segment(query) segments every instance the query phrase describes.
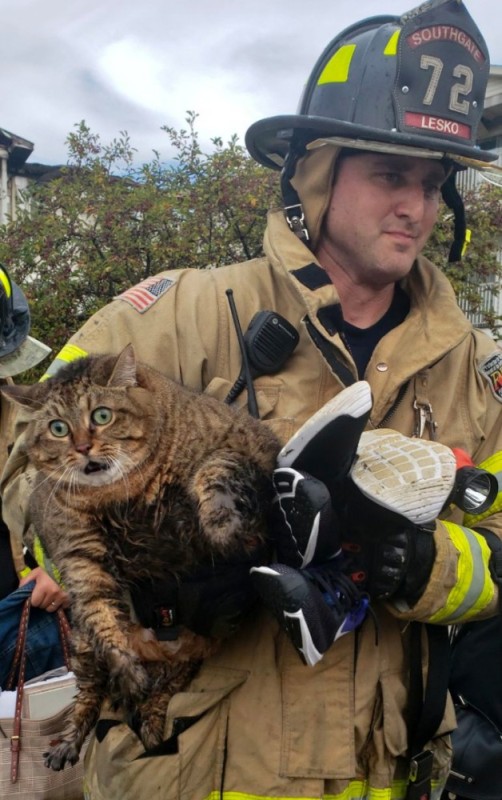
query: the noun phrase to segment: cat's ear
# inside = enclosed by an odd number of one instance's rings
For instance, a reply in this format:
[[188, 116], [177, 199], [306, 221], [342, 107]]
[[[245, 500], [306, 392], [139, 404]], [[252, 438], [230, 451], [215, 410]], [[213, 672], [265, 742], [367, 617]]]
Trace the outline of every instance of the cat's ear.
[[43, 400], [41, 395], [46, 393], [42, 389], [42, 384], [35, 384], [33, 385], [6, 385], [0, 387], [0, 391], [4, 396], [18, 404], [35, 410], [41, 407]]
[[110, 378], [108, 382], [108, 386], [119, 386], [123, 387], [130, 386], [138, 386], [137, 378], [136, 359], [132, 344], [128, 344], [119, 355], [116, 361]]

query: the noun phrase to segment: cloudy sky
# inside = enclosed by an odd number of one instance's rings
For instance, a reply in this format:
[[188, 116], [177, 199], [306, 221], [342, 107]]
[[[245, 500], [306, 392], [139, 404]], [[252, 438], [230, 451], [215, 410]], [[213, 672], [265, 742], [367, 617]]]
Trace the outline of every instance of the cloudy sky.
[[[340, 30], [360, 19], [378, 14], [400, 14], [414, 5], [410, 0], [225, 0], [40, 0], [2, 0], [0, 36], [0, 126], [36, 144], [30, 161], [51, 164], [66, 162], [65, 137], [82, 118], [106, 142], [126, 129], [141, 158], [149, 159], [153, 148], [169, 159], [168, 137], [160, 129], [163, 124], [182, 127], [187, 109], [199, 113], [197, 128], [203, 143], [218, 135], [226, 139], [236, 132], [241, 142], [249, 123], [270, 115], [295, 112], [303, 84], [322, 49]], [[468, 6], [486, 39], [493, 64], [502, 65], [502, 5], [499, 0], [469, 0]]]

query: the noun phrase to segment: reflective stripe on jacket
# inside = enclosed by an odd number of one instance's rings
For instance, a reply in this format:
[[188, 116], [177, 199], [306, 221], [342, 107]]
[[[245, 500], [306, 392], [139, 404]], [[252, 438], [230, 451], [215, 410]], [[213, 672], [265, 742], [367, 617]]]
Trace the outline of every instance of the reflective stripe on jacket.
[[[274, 621], [262, 612], [206, 662], [188, 690], [172, 698], [166, 723], [166, 737], [172, 736], [172, 753], [157, 759], [141, 758], [141, 744], [123, 723], [102, 726], [87, 753], [87, 794], [92, 800], [146, 798], [197, 800], [240, 800], [334, 798], [403, 798], [407, 776], [407, 705], [410, 620], [448, 622], [494, 613], [497, 597], [488, 569], [489, 551], [481, 535], [469, 529], [458, 512], [450, 512], [434, 533], [437, 556], [425, 593], [413, 609], [376, 603], [378, 642], [372, 621], [336, 642], [315, 668], [305, 667]], [[231, 287], [244, 331], [257, 310], [270, 309], [284, 315], [300, 333], [300, 343], [280, 374], [257, 377], [255, 385], [261, 416], [285, 442], [304, 421], [343, 387], [336, 364], [355, 374], [354, 362], [337, 333], [327, 331], [318, 318], [319, 309], [339, 302], [334, 285], [324, 283], [308, 288], [303, 279], [314, 257], [288, 229], [280, 212], [270, 214], [265, 244], [267, 257], [243, 264], [203, 271], [168, 271], [157, 277], [157, 294], [146, 298], [146, 308], [140, 308], [136, 296], [127, 292], [88, 321], [57, 358], [65, 361], [73, 354], [117, 352], [132, 341], [138, 358], [191, 387], [224, 399], [240, 372], [241, 359], [225, 291]], [[422, 257], [402, 284], [412, 304], [407, 319], [379, 342], [365, 371], [375, 399], [370, 425], [390, 427], [412, 436], [417, 424], [417, 403], [431, 405], [439, 442], [462, 448], [478, 463], [502, 451], [501, 406], [479, 366], [498, 349], [494, 342], [471, 326], [459, 310], [447, 279]], [[24, 510], [28, 474], [23, 470], [22, 437], [9, 460], [3, 479], [11, 529], [19, 536], [27, 526]], [[455, 724], [450, 702], [434, 743], [434, 778], [439, 791], [448, 771], [450, 752], [447, 734]], [[331, 348], [331, 366], [310, 338], [306, 318]], [[501, 507], [484, 519], [482, 526], [502, 535]], [[116, 721], [113, 711], [103, 711], [102, 720]], [[183, 720], [183, 731], [177, 735], [175, 721]], [[246, 403], [245, 391], [237, 402]]]

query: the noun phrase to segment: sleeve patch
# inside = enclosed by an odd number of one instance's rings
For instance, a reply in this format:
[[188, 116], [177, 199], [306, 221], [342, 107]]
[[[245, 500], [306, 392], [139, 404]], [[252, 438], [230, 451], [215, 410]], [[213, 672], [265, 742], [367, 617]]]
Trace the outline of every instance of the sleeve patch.
[[502, 352], [496, 351], [482, 362], [479, 366], [479, 370], [488, 382], [495, 398], [500, 402], [502, 402]]
[[125, 301], [140, 313], [144, 313], [170, 288], [176, 283], [175, 279], [165, 277], [153, 276], [148, 278], [118, 295], [116, 299]]

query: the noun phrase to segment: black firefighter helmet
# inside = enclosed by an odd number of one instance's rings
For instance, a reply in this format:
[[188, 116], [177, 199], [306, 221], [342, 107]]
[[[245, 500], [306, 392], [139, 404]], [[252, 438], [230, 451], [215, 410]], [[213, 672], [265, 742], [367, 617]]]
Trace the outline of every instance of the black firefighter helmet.
[[52, 349], [28, 335], [31, 323], [28, 303], [23, 291], [11, 280], [6, 268], [0, 265], [0, 379], [16, 375], [37, 365]]
[[315, 140], [327, 139], [341, 146], [447, 159], [454, 167], [451, 180], [445, 182], [445, 201], [462, 217], [463, 207], [454, 183], [454, 171], [470, 167], [483, 170], [498, 157], [477, 146], [477, 131], [481, 119], [490, 66], [488, 50], [483, 37], [461, 0], [430, 0], [401, 16], [379, 16], [366, 19], [347, 28], [328, 45], [318, 60], [306, 84], [297, 114], [271, 117], [254, 123], [246, 132], [246, 145], [252, 157], [265, 166], [283, 170], [283, 189], [286, 205], [292, 204], [289, 180], [307, 145]]

